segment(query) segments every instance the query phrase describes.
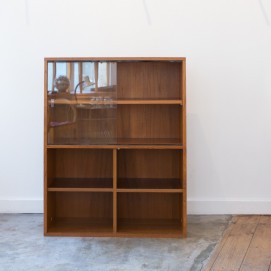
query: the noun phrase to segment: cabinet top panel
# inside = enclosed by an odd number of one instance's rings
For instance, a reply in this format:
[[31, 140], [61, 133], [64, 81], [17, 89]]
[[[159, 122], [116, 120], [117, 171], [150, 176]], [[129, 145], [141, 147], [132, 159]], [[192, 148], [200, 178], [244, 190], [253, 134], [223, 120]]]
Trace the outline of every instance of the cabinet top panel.
[[172, 61], [181, 62], [186, 60], [186, 58], [184, 57], [57, 57], [59, 58], [52, 57], [48, 57], [43, 59], [48, 62], [53, 61], [59, 61], [57, 62], [65, 61], [63, 62], [72, 61], [118, 61], [164, 61]]

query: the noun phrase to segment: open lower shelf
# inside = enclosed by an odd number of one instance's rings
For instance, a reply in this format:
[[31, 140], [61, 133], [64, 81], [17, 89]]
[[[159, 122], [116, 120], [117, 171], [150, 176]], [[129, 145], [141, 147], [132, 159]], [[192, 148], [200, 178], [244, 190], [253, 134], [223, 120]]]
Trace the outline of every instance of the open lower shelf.
[[47, 192], [47, 196], [51, 203], [47, 207], [47, 214], [46, 218], [47, 224], [47, 228], [45, 228], [45, 235], [70, 235], [74, 234], [77, 236], [104, 235], [112, 235], [113, 229], [113, 192], [85, 192], [85, 193], [76, 191], [70, 192], [56, 191], [54, 192]]
[[181, 202], [183, 197], [182, 193], [117, 193], [117, 233], [124, 236], [128, 235], [141, 236], [153, 236], [176, 237], [182, 235], [182, 217]]
[[145, 234], [149, 236], [152, 235], [159, 235], [161, 234], [169, 237], [172, 236], [181, 236], [182, 234], [182, 230], [181, 223], [179, 220], [167, 219], [118, 219], [118, 226], [117, 230], [118, 234], [122, 234], [141, 235], [139, 234], [145, 235]]
[[49, 225], [47, 235], [50, 236], [127, 236], [144, 237], [148, 236], [171, 237], [181, 237], [183, 233], [182, 232], [181, 222], [177, 220], [155, 219], [118, 219], [117, 233], [113, 233], [113, 221], [110, 219], [99, 219], [77, 218], [58, 218], [53, 222]]
[[96, 218], [95, 219], [89, 218], [56, 218], [50, 225], [48, 229], [48, 234], [51, 235], [72, 235], [79, 234], [86, 235], [89, 233], [97, 233], [98, 235], [104, 233], [104, 234], [108, 233], [112, 234], [113, 230], [113, 221], [112, 219]]
[[117, 186], [119, 193], [123, 189], [128, 190], [126, 189], [137, 190], [142, 190], [146, 189], [153, 190], [166, 190], [170, 189], [172, 190], [176, 190], [176, 192], [180, 192], [181, 188], [180, 180], [178, 179], [170, 179], [162, 178], [164, 179], [152, 178], [132, 178], [126, 179], [122, 178], [117, 180]]
[[113, 190], [113, 180], [109, 178], [55, 178], [50, 186], [49, 185], [48, 191], [64, 191], [62, 192], [68, 191], [73, 192], [71, 191], [84, 192], [91, 191], [112, 192]]

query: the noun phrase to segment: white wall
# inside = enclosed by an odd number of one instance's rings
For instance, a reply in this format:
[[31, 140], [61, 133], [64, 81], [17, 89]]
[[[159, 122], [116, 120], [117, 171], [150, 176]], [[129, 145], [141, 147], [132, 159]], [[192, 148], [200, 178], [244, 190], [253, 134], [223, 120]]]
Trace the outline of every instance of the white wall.
[[43, 57], [89, 56], [187, 56], [187, 89], [188, 177], [188, 213], [271, 213], [271, 0], [265, 0], [129, 0], [5, 0], [0, 0], [0, 85], [1, 89], [0, 124], [0, 212], [42, 212], [43, 184]]

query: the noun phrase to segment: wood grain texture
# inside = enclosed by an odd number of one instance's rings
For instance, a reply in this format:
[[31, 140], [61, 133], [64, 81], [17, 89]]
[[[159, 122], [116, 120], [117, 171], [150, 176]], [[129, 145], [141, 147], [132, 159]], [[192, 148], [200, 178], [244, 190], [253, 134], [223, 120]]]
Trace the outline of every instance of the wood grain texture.
[[177, 105], [119, 105], [117, 113], [117, 132], [118, 138], [125, 139], [125, 138], [130, 139], [136, 138], [149, 139], [157, 139], [161, 138], [176, 139], [181, 143], [180, 125], [181, 121], [180, 116], [181, 107]]
[[119, 219], [119, 222], [118, 233], [140, 234], [146, 234], [144, 235], [154, 234], [158, 235], [159, 233], [161, 236], [161, 233], [167, 235], [175, 234], [180, 235], [181, 231], [180, 223], [179, 220], [155, 219]]
[[113, 202], [112, 193], [108, 192], [102, 193], [90, 192], [92, 193], [84, 192], [86, 193], [72, 192], [49, 192], [54, 194], [55, 198], [55, 218], [84, 218], [95, 219], [109, 219], [107, 218], [113, 219]]
[[255, 233], [252, 240], [240, 269], [240, 271], [251, 271], [255, 270], [260, 271], [266, 271], [269, 269], [271, 261], [271, 216], [263, 216], [260, 220]]
[[87, 236], [91, 234], [97, 234], [100, 236], [111, 234], [112, 236], [112, 220], [110, 219], [98, 218], [91, 219], [87, 218], [72, 218], [68, 217], [70, 218], [56, 218], [54, 222], [51, 225], [49, 229], [49, 236], [54, 234], [50, 234], [51, 233], [53, 233], [58, 236], [72, 236], [76, 235], [81, 236]]
[[271, 257], [271, 216], [235, 216], [228, 228], [225, 232], [221, 241], [207, 264], [203, 270], [206, 271], [229, 270], [252, 271], [267, 271], [270, 269]]
[[179, 208], [180, 210], [179, 200], [182, 194], [172, 193], [118, 193], [118, 219], [129, 219], [133, 220], [142, 219], [164, 219], [169, 221], [174, 220], [178, 220], [181, 227]]
[[238, 220], [235, 226], [230, 233], [227, 239], [211, 270], [239, 270], [251, 241], [254, 234], [259, 221], [259, 217], [256, 219], [249, 217], [245, 218]]
[[51, 192], [105, 192], [113, 192], [113, 182], [112, 178], [53, 178], [51, 185], [48, 187], [48, 191]]
[[170, 61], [177, 62], [181, 62], [185, 60], [187, 58], [183, 57], [47, 57], [46, 56], [45, 61], [52, 62], [56, 61], [57, 62], [65, 62], [70, 61], [74, 62], [91, 61], [101, 61], [103, 62], [108, 61], [113, 62], [118, 61], [122, 62], [126, 61], [130, 62], [137, 61], [166, 61], [166, 62]]
[[117, 64], [117, 84], [118, 98], [123, 99], [142, 99], [146, 98], [151, 99], [180, 99], [180, 71], [181, 67], [180, 63], [160, 62], [142, 62], [132, 63], [125, 62]]
[[[180, 162], [182, 153], [178, 150], [148, 150], [127, 149], [123, 150], [118, 150], [118, 178], [127, 179], [133, 178], [136, 179], [142, 179], [146, 178], [153, 179], [180, 179], [181, 173]], [[181, 188], [181, 182], [178, 187]]]
[[[205, 266], [203, 270], [204, 271], [210, 271], [216, 260], [225, 244], [229, 235], [232, 230], [234, 226], [235, 225], [233, 221], [232, 221], [224, 232], [222, 238], [222, 239], [216, 247], [215, 251], [212, 254], [208, 262]], [[234, 221], [234, 218], [233, 219]]]
[[180, 131], [182, 146], [183, 144], [182, 158], [180, 162], [180, 167], [182, 170], [182, 175], [180, 178], [180, 182], [181, 180], [183, 190], [181, 206], [182, 206], [182, 220], [183, 236], [186, 236], [187, 232], [187, 152], [186, 145], [187, 147], [186, 140], [186, 61], [185, 58], [182, 62], [181, 68], [180, 73], [181, 71], [181, 77], [180, 75], [181, 80], [180, 89], [182, 100], [182, 106], [180, 114], [181, 123], [180, 126]]
[[113, 178], [113, 173], [112, 166], [113, 162], [112, 155], [112, 150], [100, 149], [94, 149], [96, 150], [88, 149], [54, 149], [55, 155], [55, 170], [54, 177], [57, 178]]
[[[49, 200], [47, 192], [48, 182], [50, 182], [48, 179], [48, 167], [47, 163], [48, 159], [47, 148], [47, 134], [48, 136], [47, 125], [48, 122], [47, 117], [48, 114], [47, 109], [47, 89], [53, 86], [48, 86], [48, 63], [45, 59], [44, 61], [44, 91], [43, 89], [44, 97], [44, 106], [43, 111], [44, 109], [43, 135], [44, 139], [43, 144], [43, 155], [44, 163], [43, 168], [44, 172], [43, 183], [43, 190], [44, 204], [43, 202], [44, 213], [43, 217], [44, 221], [44, 233], [45, 235], [48, 231], [49, 220], [52, 215], [52, 207], [53, 203], [50, 203]], [[53, 171], [52, 170], [51, 167], [49, 170]], [[49, 174], [49, 179], [50, 177], [50, 172]]]

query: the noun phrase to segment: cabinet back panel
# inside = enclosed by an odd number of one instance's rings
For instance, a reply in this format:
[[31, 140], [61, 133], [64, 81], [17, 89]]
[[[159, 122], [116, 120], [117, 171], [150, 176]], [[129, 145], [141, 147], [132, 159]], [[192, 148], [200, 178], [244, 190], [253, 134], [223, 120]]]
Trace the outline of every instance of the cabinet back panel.
[[123, 219], [180, 219], [181, 211], [181, 204], [180, 202], [181, 198], [181, 194], [163, 193], [119, 193], [117, 201], [118, 207], [118, 218]]
[[182, 154], [180, 150], [138, 150], [122, 150], [118, 151], [118, 178], [161, 178], [176, 179], [180, 178], [180, 170], [181, 172], [180, 164], [181, 154]]
[[180, 130], [181, 120], [181, 107], [178, 105], [118, 105], [117, 116], [117, 132], [118, 138], [157, 138], [180, 139], [181, 142], [180, 136], [181, 128]]
[[80, 149], [57, 149], [55, 156], [55, 177], [58, 178], [112, 178], [113, 174], [113, 157], [112, 150], [94, 149], [96, 150]]
[[181, 99], [181, 79], [181, 63], [165, 62], [132, 62], [130, 63], [124, 62], [117, 64], [117, 94], [119, 99]]
[[113, 198], [112, 193], [76, 193], [74, 192], [70, 193], [64, 192], [66, 193], [57, 192], [59, 193], [55, 193], [55, 216], [58, 218], [113, 218]]

